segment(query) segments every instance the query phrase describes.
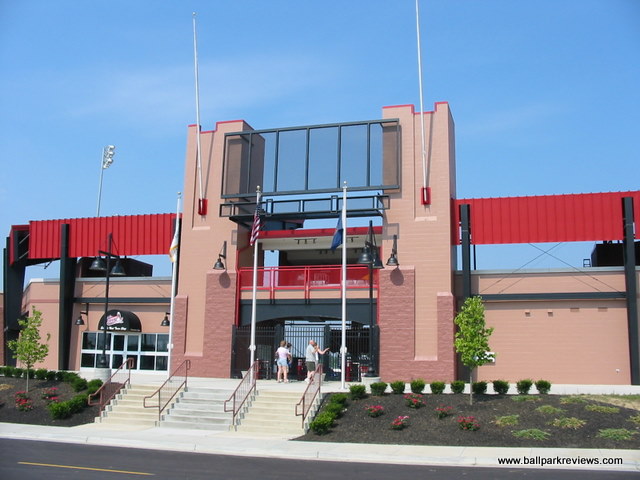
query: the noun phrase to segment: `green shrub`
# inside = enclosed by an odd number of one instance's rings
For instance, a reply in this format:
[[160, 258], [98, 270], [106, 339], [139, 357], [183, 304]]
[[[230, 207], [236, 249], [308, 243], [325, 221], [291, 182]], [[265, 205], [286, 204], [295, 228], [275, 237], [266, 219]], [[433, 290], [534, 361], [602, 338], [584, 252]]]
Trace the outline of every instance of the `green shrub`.
[[4, 375], [5, 366], [4, 368], [4, 366], [0, 366], [0, 375]]
[[394, 395], [395, 394], [402, 394], [405, 392], [406, 384], [404, 381], [395, 381], [390, 383], [391, 389]]
[[90, 395], [94, 393], [101, 387], [103, 383], [102, 380], [98, 379], [94, 379], [88, 382], [87, 383], [87, 394]]
[[423, 391], [426, 385], [426, 382], [422, 379], [415, 379], [410, 382], [410, 388], [412, 393], [418, 394], [422, 394]]
[[4, 369], [4, 376], [7, 377], [13, 377], [15, 368], [11, 366], [5, 366]]
[[533, 385], [533, 381], [530, 379], [525, 379], [518, 381], [516, 385], [517, 386], [517, 390], [519, 394], [524, 395], [528, 394], [530, 390]]
[[537, 391], [541, 394], [548, 394], [551, 388], [551, 384], [549, 381], [543, 380], [536, 380], [535, 384]]
[[383, 382], [375, 382], [370, 384], [370, 386], [371, 394], [375, 396], [380, 396], [384, 395], [387, 387], [387, 383]]
[[507, 394], [510, 387], [510, 385], [508, 381], [502, 380], [494, 380], [492, 383], [494, 391], [496, 394], [503, 395]]
[[46, 378], [46, 380], [52, 381], [56, 379], [56, 371], [47, 371]]
[[340, 418], [342, 415], [344, 410], [344, 406], [338, 403], [328, 403], [324, 409], [324, 411], [334, 415], [334, 418]]
[[539, 429], [529, 429], [521, 430], [513, 432], [513, 435], [519, 438], [531, 439], [534, 440], [539, 440], [541, 441], [546, 439], [551, 435], [547, 432], [543, 431]]
[[35, 371], [32, 369], [25, 369], [24, 374], [24, 378], [27, 378], [27, 375], [29, 379], [34, 379], [35, 377]]
[[77, 378], [82, 378], [75, 372], [64, 371], [62, 374], [62, 380], [65, 382], [72, 384]]
[[639, 414], [637, 415], [636, 415], [629, 417], [628, 421], [630, 421], [634, 423], [639, 426], [640, 426], [640, 414]]
[[65, 419], [71, 416], [71, 410], [69, 402], [53, 402], [48, 405], [48, 409], [52, 418], [55, 419]]
[[14, 368], [13, 371], [13, 377], [16, 378], [22, 378], [24, 371], [24, 369], [20, 368]]
[[353, 400], [357, 400], [362, 399], [366, 397], [366, 386], [361, 384], [355, 384], [357, 385], [352, 385], [349, 387], [351, 399]]
[[79, 392], [87, 389], [87, 387], [88, 383], [87, 383], [86, 379], [79, 377], [75, 377], [70, 382], [72, 387], [75, 392]]
[[87, 405], [87, 400], [88, 396], [85, 394], [80, 394], [73, 397], [72, 399], [64, 403], [68, 403], [71, 414], [80, 413]]
[[56, 371], [55, 374], [55, 380], [60, 381], [64, 381], [66, 372], [62, 371]]
[[430, 389], [432, 394], [442, 394], [444, 391], [445, 387], [445, 383], [441, 381], [434, 381], [430, 383]]
[[322, 435], [328, 433], [334, 423], [335, 417], [331, 413], [327, 412], [321, 412], [309, 425], [310, 429], [317, 435]]
[[478, 395], [485, 394], [487, 390], [487, 382], [483, 381], [472, 382], [472, 390], [474, 394]]
[[35, 370], [35, 378], [39, 380], [45, 380], [47, 376], [48, 370], [43, 368], [42, 368]]
[[465, 388], [465, 382], [461, 380], [452, 381], [450, 385], [452, 393], [457, 394], [463, 393]]
[[333, 394], [330, 398], [330, 403], [338, 404], [344, 406], [346, 406], [348, 397], [347, 398], [347, 394], [343, 393], [335, 393], [337, 394]]

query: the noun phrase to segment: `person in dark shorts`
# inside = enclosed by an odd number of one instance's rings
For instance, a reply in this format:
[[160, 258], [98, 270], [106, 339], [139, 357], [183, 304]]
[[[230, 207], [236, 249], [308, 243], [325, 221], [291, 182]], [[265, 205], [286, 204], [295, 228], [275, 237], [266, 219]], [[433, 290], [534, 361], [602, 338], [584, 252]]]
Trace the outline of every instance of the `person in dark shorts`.
[[323, 350], [319, 348], [315, 340], [309, 340], [309, 343], [307, 347], [305, 352], [305, 356], [307, 372], [307, 377], [304, 381], [308, 383], [315, 372], [318, 360], [318, 354], [325, 354], [329, 349], [328, 347]]

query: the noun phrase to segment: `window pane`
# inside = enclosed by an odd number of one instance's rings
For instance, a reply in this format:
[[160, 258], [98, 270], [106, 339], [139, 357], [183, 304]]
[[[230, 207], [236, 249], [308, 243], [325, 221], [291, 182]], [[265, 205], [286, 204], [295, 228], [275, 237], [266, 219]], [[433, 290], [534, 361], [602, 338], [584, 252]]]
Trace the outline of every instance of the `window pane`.
[[341, 178], [347, 181], [349, 186], [358, 187], [365, 186], [369, 186], [369, 174], [367, 133], [368, 129], [367, 125], [342, 126], [341, 147]]
[[141, 351], [155, 351], [156, 335], [157, 334], [145, 334], [141, 335]]
[[124, 335], [116, 334], [118, 335], [114, 335], [113, 348], [114, 351], [124, 351], [125, 337]]
[[127, 355], [127, 359], [133, 359], [133, 363], [131, 367], [133, 369], [137, 369], [138, 357], [137, 355]]
[[168, 367], [167, 362], [168, 364], [168, 357], [163, 356], [160, 356], [156, 357], [156, 370], [164, 370], [166, 371]]
[[310, 130], [309, 147], [309, 189], [324, 189], [337, 188], [339, 183], [337, 170], [338, 164], [338, 127], [327, 127], [325, 128], [315, 128]]
[[277, 191], [293, 191], [305, 189], [306, 153], [306, 130], [280, 131], [278, 146], [278, 158]]
[[139, 335], [128, 335], [127, 338], [127, 349], [128, 351], [137, 352], [139, 349]]
[[114, 354], [113, 356], [112, 354], [112, 363], [111, 368], [117, 369], [117, 368], [121, 366], [124, 361], [123, 359], [123, 355], [118, 354]]
[[96, 355], [92, 354], [83, 353], [81, 356], [81, 367], [86, 367], [93, 368], [95, 365], [95, 356]]
[[158, 334], [157, 347], [157, 351], [160, 352], [166, 352], [168, 351], [168, 347], [169, 335], [165, 334]]
[[140, 358], [140, 370], [154, 370], [155, 356], [141, 355]]
[[[104, 333], [99, 333], [101, 334], [97, 334], [97, 336], [96, 349], [101, 350], [103, 349], [104, 343], [104, 337], [105, 337]], [[107, 346], [109, 346], [111, 342], [111, 334], [107, 334]]]
[[82, 349], [86, 349], [93, 350], [96, 348], [96, 333], [89, 332], [85, 332], [83, 336]]

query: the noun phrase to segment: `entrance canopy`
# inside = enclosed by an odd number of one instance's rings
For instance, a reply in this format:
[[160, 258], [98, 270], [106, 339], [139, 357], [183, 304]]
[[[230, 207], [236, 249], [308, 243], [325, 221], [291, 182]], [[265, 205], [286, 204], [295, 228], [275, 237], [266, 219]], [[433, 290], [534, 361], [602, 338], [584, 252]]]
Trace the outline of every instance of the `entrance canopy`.
[[106, 331], [120, 331], [141, 332], [141, 323], [139, 317], [131, 311], [113, 309], [102, 315], [99, 321], [99, 330], [104, 330], [105, 320], [106, 322]]

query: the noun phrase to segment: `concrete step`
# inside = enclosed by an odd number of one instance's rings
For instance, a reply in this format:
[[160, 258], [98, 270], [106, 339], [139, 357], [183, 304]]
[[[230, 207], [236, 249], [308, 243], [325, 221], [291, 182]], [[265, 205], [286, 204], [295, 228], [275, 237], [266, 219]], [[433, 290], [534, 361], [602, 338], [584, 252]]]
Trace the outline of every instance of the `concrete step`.
[[164, 427], [179, 428], [189, 428], [213, 430], [229, 430], [232, 420], [232, 415], [224, 411], [224, 402], [232, 394], [232, 390], [201, 387], [190, 387], [182, 392], [170, 409], [167, 410], [160, 424]]
[[205, 423], [197, 421], [193, 421], [189, 422], [185, 421], [173, 421], [169, 419], [163, 421], [158, 425], [162, 428], [170, 428], [187, 429], [196, 430], [219, 431], [228, 431], [230, 428], [230, 422], [227, 424], [221, 424]]

